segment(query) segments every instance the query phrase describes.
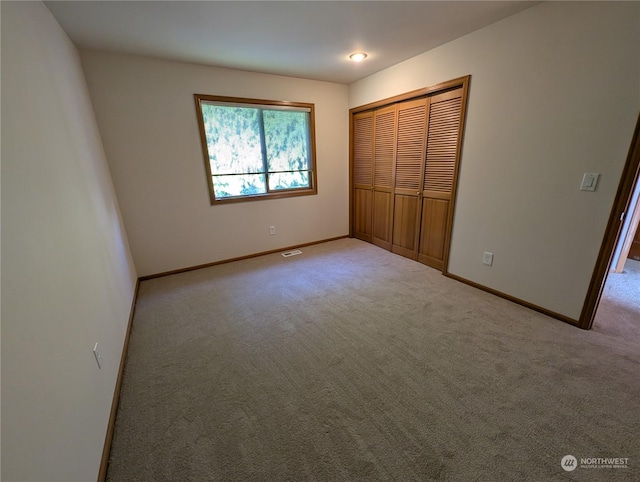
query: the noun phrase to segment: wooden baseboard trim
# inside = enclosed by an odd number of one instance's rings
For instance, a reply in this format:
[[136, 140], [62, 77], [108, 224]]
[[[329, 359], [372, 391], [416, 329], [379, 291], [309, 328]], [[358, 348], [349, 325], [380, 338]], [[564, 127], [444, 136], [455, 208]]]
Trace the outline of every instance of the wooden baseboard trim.
[[144, 281], [152, 279], [196, 270], [210, 267], [218, 265], [257, 257], [291, 250], [341, 239], [348, 238], [348, 235], [341, 236], [295, 245], [257, 253], [203, 264], [154, 274], [140, 277], [138, 281]]
[[131, 330], [139, 289], [140, 279], [136, 279], [134, 293], [131, 305], [129, 318], [122, 351], [118, 374], [114, 391], [110, 415], [109, 419], [98, 477], [98, 482], [104, 482], [106, 479], [109, 459], [113, 437], [118, 406], [123, 376]]
[[579, 327], [579, 321], [571, 318], [515, 297], [464, 278], [447, 272], [442, 273], [448, 277], [489, 293], [541, 313], [569, 324], [574, 326]]

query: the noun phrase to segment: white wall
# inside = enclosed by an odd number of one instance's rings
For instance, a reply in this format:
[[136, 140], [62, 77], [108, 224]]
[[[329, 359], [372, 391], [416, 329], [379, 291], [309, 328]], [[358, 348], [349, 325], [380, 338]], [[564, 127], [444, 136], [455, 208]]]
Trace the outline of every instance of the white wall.
[[[97, 477], [136, 277], [77, 51], [42, 2], [12, 3], [1, 3], [2, 67], [2, 145], [2, 283], [2, 481], [90, 481]], [[99, 371], [91, 350], [97, 341], [105, 363]]]
[[[449, 272], [575, 319], [579, 317], [632, 136], [640, 104], [640, 4], [636, 2], [620, 3], [598, 2], [546, 2], [350, 85], [350, 108], [468, 74], [472, 75], [451, 250]], [[596, 193], [578, 191], [583, 172], [602, 173]], [[493, 268], [481, 265], [483, 251], [495, 253]]]
[[[348, 234], [348, 87], [342, 85], [138, 57], [82, 50], [82, 61], [138, 273], [143, 276]], [[193, 97], [194, 93], [276, 100], [310, 102], [315, 104], [318, 184], [318, 195], [211, 206], [210, 202]], [[269, 237], [268, 228], [276, 225], [277, 234]]]

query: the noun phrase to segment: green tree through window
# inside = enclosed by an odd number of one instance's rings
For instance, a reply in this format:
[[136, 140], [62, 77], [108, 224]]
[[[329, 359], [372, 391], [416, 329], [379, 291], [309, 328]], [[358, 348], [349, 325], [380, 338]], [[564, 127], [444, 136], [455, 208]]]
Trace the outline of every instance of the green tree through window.
[[196, 94], [196, 102], [212, 203], [316, 193], [315, 176], [313, 118], [313, 104], [307, 104], [205, 96]]

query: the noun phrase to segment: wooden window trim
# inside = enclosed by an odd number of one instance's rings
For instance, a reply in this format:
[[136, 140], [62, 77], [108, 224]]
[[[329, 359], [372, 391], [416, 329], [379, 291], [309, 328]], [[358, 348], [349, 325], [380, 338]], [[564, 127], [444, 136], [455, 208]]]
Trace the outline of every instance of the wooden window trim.
[[[315, 128], [315, 104], [299, 102], [270, 100], [200, 94], [195, 93], [194, 97], [201, 144], [211, 205], [254, 201], [313, 195], [317, 195], [317, 174]], [[296, 188], [276, 191], [269, 189], [267, 180], [266, 193], [239, 196], [224, 198], [216, 198], [213, 183], [213, 175], [210, 164], [204, 121], [201, 104], [203, 102], [219, 102], [223, 103], [300, 108], [309, 110], [309, 180], [310, 186], [306, 188]]]

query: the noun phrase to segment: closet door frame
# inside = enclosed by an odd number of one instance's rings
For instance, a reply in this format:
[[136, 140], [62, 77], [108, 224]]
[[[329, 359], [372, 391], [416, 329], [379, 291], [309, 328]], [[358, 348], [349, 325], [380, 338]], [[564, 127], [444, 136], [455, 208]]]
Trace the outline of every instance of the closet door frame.
[[460, 131], [458, 139], [457, 152], [451, 196], [451, 204], [448, 211], [442, 270], [443, 274], [448, 274], [448, 263], [456, 199], [460, 160], [462, 152], [462, 143], [466, 122], [467, 100], [471, 76], [467, 75], [429, 87], [423, 88], [350, 109], [350, 128], [349, 203], [349, 236], [353, 238], [354, 206], [353, 194], [354, 190], [354, 115], [360, 112], [379, 108], [400, 102], [433, 95], [457, 88], [462, 88], [462, 106]]

